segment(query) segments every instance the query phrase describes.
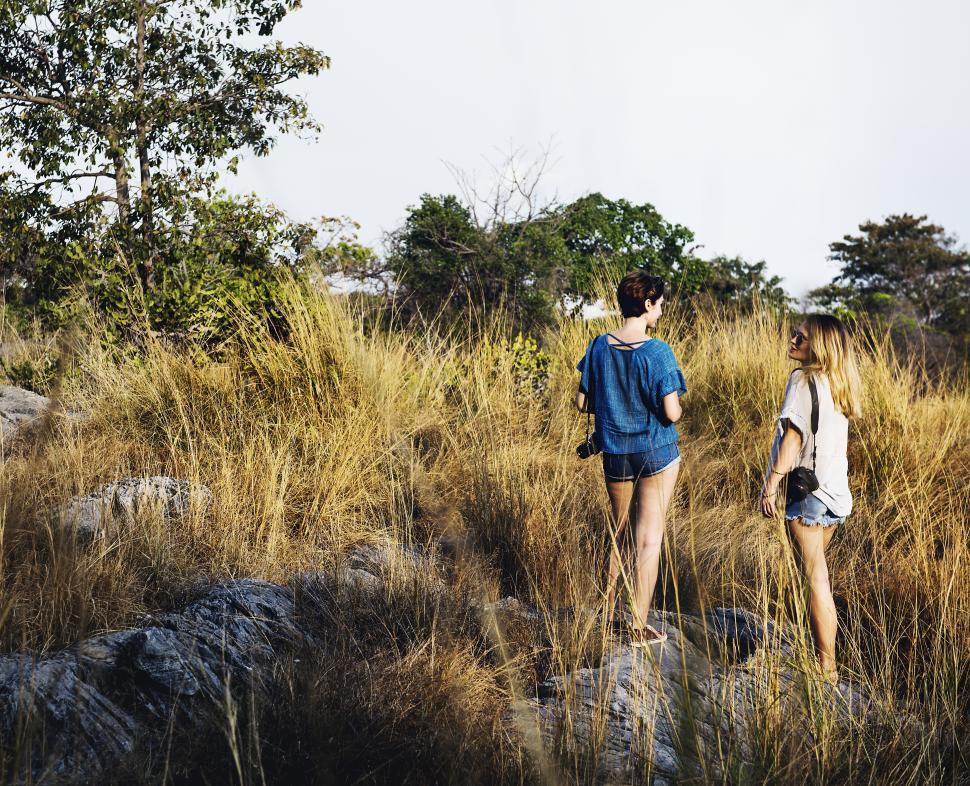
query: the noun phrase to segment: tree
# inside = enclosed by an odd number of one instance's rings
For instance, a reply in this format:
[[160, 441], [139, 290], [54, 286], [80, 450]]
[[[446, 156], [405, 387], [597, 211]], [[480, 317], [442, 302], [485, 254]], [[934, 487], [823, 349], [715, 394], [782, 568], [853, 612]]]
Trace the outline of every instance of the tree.
[[21, 285], [8, 291], [8, 303], [28, 307], [49, 325], [56, 326], [72, 321], [79, 303], [76, 296], [80, 281], [85, 295], [103, 317], [106, 333], [117, 339], [137, 338], [147, 329], [170, 340], [190, 339], [213, 348], [232, 336], [240, 313], [277, 320], [277, 301], [283, 273], [303, 274], [318, 254], [316, 228], [307, 224], [294, 224], [278, 209], [251, 197], [235, 197], [220, 193], [210, 197], [191, 198], [181, 219], [182, 231], [163, 234], [158, 249], [158, 279], [151, 289], [130, 286], [134, 274], [123, 258], [110, 254], [111, 232], [95, 228], [62, 247], [38, 254]]
[[339, 246], [323, 256], [330, 264], [327, 271], [378, 284], [385, 293], [394, 292], [397, 298], [424, 315], [462, 314], [475, 307], [503, 307], [512, 315], [515, 328], [528, 329], [550, 322], [555, 305], [576, 307], [599, 298], [602, 281], [614, 280], [638, 268], [667, 278], [673, 291], [691, 302], [700, 294], [726, 304], [746, 304], [758, 298], [769, 305], [783, 309], [790, 302], [779, 277], [766, 275], [766, 263], [721, 257], [705, 262], [686, 249], [694, 234], [686, 227], [666, 221], [651, 204], [635, 205], [626, 200], [610, 200], [597, 192], [564, 206], [551, 201], [537, 208], [530, 188], [523, 191], [531, 196], [516, 209], [508, 209], [508, 193], [498, 190], [488, 199], [469, 198], [467, 188], [465, 200], [455, 195], [423, 195], [420, 204], [411, 207], [402, 227], [390, 235], [384, 258]]
[[[473, 305], [504, 306], [521, 328], [550, 322], [555, 304], [580, 304], [597, 299], [599, 283], [639, 267], [667, 278], [682, 292], [696, 292], [708, 278], [707, 265], [684, 250], [694, 235], [685, 227], [667, 222], [650, 204], [638, 205], [593, 194], [565, 206], [550, 202], [539, 205], [531, 188], [522, 187], [519, 207], [509, 210], [509, 192], [498, 188], [488, 199], [460, 198], [454, 195], [423, 196], [420, 205], [411, 208], [401, 229], [392, 234], [384, 262], [350, 273], [361, 279], [392, 281], [397, 293], [426, 313], [436, 313], [445, 303], [448, 311], [459, 313]], [[515, 178], [517, 184], [530, 182], [529, 178]]]
[[[212, 185], [218, 161], [233, 171], [235, 152], [246, 148], [262, 156], [272, 148], [275, 130], [309, 132], [317, 129], [303, 100], [288, 94], [284, 86], [299, 76], [316, 74], [330, 65], [325, 54], [306, 46], [285, 47], [276, 42], [251, 47], [254, 38], [270, 36], [279, 22], [300, 0], [0, 0], [0, 142], [15, 161], [1, 176], [0, 214], [7, 227], [18, 224], [16, 235], [83, 235], [85, 227], [105, 216], [111, 219], [115, 248], [136, 266], [143, 287], [155, 287], [163, 234], [178, 229], [178, 221], [189, 213], [188, 196]], [[31, 261], [20, 252], [4, 259], [5, 272]]]
[[765, 261], [754, 263], [749, 262], [740, 257], [719, 256], [705, 262], [707, 267], [706, 277], [700, 287], [701, 292], [717, 303], [744, 306], [749, 306], [757, 301], [772, 308], [783, 309], [788, 307], [790, 298], [783, 288], [781, 277], [767, 275], [767, 265]]
[[668, 279], [680, 292], [695, 293], [707, 278], [704, 264], [685, 249], [695, 236], [687, 227], [667, 221], [651, 204], [633, 204], [624, 199], [611, 200], [597, 192], [574, 201], [562, 210], [561, 231], [568, 253], [565, 296], [580, 302], [596, 299], [596, 284], [604, 279], [618, 279], [631, 270], [642, 269]]
[[562, 241], [549, 217], [525, 220], [512, 223], [491, 222], [484, 226], [476, 225], [471, 210], [454, 195], [433, 196], [424, 194], [419, 205], [411, 207], [402, 228], [391, 235], [382, 272], [392, 275], [397, 296], [427, 316], [441, 312], [460, 314], [477, 307], [504, 307], [519, 328], [530, 329], [549, 320], [556, 290], [555, 277], [564, 253]]
[[859, 226], [861, 234], [856, 236], [845, 235], [843, 240], [830, 244], [830, 259], [841, 263], [841, 272], [832, 283], [810, 293], [816, 304], [873, 314], [911, 313], [919, 324], [950, 332], [965, 332], [968, 328], [968, 302], [970, 298], [970, 254], [958, 247], [956, 239], [946, 233], [942, 227], [927, 222], [927, 216], [890, 215], [883, 223], [867, 222]]

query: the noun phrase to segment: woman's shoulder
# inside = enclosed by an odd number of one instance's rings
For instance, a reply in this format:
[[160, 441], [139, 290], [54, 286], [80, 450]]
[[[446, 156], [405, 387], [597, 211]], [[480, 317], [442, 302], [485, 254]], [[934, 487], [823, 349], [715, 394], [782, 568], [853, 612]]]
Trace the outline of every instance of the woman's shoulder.
[[672, 347], [666, 342], [658, 338], [651, 338], [644, 347], [647, 350], [655, 357], [662, 357], [672, 359], [676, 359]]
[[822, 371], [814, 369], [810, 370], [796, 368], [791, 372], [786, 389], [786, 401], [790, 398], [810, 402], [812, 398], [811, 388], [815, 388], [815, 396], [821, 400], [832, 401], [832, 395], [828, 376]]
[[800, 367], [794, 369], [791, 373], [789, 379], [789, 384], [793, 385], [797, 384], [807, 386], [812, 382], [818, 388], [829, 389], [829, 381], [827, 376], [823, 371], [815, 369], [807, 370]]

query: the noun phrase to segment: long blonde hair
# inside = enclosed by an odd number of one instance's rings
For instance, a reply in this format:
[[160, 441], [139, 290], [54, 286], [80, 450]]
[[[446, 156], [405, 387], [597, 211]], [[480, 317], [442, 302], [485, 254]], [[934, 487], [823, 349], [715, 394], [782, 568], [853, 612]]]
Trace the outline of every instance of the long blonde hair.
[[828, 379], [834, 406], [847, 417], [858, 417], [862, 414], [861, 403], [861, 383], [852, 339], [843, 322], [833, 315], [811, 314], [804, 319], [811, 353], [811, 361], [802, 368], [807, 374], [824, 373]]

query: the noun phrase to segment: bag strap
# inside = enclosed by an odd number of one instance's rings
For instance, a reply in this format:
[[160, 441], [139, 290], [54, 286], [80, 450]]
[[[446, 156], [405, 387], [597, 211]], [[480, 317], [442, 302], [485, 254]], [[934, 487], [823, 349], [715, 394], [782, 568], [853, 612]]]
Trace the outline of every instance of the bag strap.
[[811, 398], [812, 405], [811, 418], [811, 425], [813, 442], [812, 459], [812, 468], [814, 473], [816, 464], [817, 433], [819, 425], [819, 401], [815, 380], [809, 377], [808, 382]]
[[649, 338], [632, 342], [627, 342], [622, 340], [618, 337], [611, 333], [607, 333], [606, 335], [616, 340], [617, 343], [610, 346], [622, 346], [631, 347], [645, 343], [651, 339]]

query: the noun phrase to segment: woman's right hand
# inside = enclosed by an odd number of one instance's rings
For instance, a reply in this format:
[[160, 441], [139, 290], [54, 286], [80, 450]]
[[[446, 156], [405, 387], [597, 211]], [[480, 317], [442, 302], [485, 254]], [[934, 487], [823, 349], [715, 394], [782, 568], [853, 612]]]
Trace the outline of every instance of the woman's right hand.
[[762, 490], [760, 505], [761, 512], [767, 518], [775, 518], [777, 514], [776, 500], [777, 496], [777, 487], [772, 489], [765, 485]]

